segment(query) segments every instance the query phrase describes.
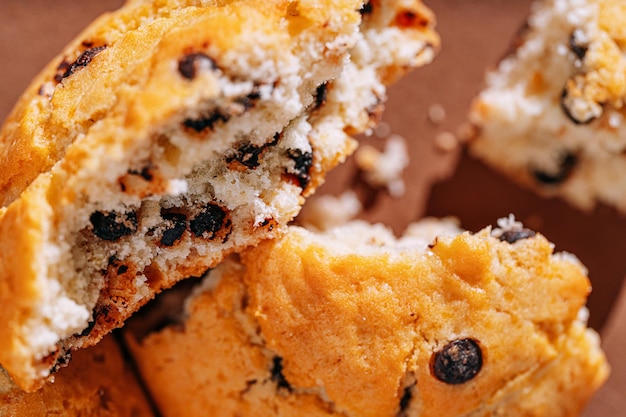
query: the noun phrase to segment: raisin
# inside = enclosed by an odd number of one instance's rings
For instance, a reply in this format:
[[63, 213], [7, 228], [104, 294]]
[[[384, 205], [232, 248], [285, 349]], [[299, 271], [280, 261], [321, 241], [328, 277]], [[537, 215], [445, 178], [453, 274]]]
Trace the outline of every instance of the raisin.
[[317, 86], [315, 96], [315, 109], [317, 109], [321, 107], [326, 103], [327, 97], [328, 88], [328, 84], [326, 82]]
[[88, 65], [96, 55], [103, 51], [107, 46], [98, 46], [86, 50], [71, 64], [70, 64], [60, 78], [62, 79], [66, 78], [73, 74], [79, 69]]
[[186, 119], [183, 123], [185, 127], [192, 129], [198, 132], [202, 132], [208, 129], [212, 130], [217, 123], [221, 122], [225, 123], [230, 119], [230, 115], [223, 113], [218, 109], [217, 110], [205, 117], [202, 117], [198, 119]]
[[173, 246], [176, 241], [181, 238], [187, 227], [187, 216], [181, 213], [161, 211], [161, 217], [168, 222], [171, 226], [163, 232], [160, 242], [163, 246]]
[[304, 152], [299, 149], [288, 149], [287, 153], [290, 158], [295, 162], [295, 166], [292, 172], [289, 173], [294, 174], [300, 187], [304, 190], [308, 184], [310, 180], [310, 169], [313, 163], [313, 154], [310, 152]]
[[114, 211], [106, 213], [100, 211], [96, 211], [90, 215], [90, 221], [93, 227], [93, 233], [101, 239], [109, 241], [116, 241], [122, 237], [130, 235], [136, 232], [138, 225], [136, 213], [132, 211], [123, 213], [118, 213]]
[[482, 357], [482, 352], [478, 342], [470, 338], [454, 340], [450, 342], [439, 351], [433, 354], [431, 361], [431, 373], [439, 380], [448, 384], [462, 384], [472, 379], [478, 374], [482, 367], [483, 362]]
[[199, 237], [207, 233], [209, 239], [215, 238], [216, 233], [222, 229], [224, 221], [226, 217], [226, 213], [222, 208], [215, 204], [207, 204], [199, 214], [190, 221], [190, 229], [194, 236]]
[[524, 228], [519, 230], [508, 230], [503, 232], [499, 237], [500, 241], [505, 241], [512, 244], [520, 240], [533, 237], [536, 233], [529, 229]]
[[185, 78], [190, 80], [194, 79], [197, 75], [198, 70], [204, 68], [202, 67], [207, 67], [212, 70], [217, 68], [216, 62], [211, 58], [205, 54], [201, 53], [192, 53], [186, 55], [178, 61], [178, 70], [181, 75]]
[[559, 156], [558, 165], [556, 172], [548, 172], [536, 169], [532, 169], [531, 172], [536, 181], [546, 185], [556, 185], [565, 181], [571, 174], [578, 162], [578, 157], [574, 154], [570, 152], [566, 152]]
[[578, 29], [571, 32], [569, 39], [569, 44], [570, 48], [577, 58], [581, 60], [584, 59], [589, 47], [588, 42], [586, 39], [585, 35], [582, 30]]
[[274, 356], [272, 360], [271, 379], [276, 383], [278, 388], [284, 388], [291, 391], [291, 386], [284, 376], [283, 371], [283, 363], [282, 365], [283, 358], [279, 356]]

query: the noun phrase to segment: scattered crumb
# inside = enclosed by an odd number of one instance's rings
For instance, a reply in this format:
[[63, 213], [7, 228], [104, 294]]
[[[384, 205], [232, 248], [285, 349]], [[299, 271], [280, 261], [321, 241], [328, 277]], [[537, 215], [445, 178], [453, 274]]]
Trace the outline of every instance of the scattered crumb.
[[382, 152], [372, 146], [364, 145], [358, 149], [355, 155], [355, 162], [359, 169], [363, 172], [365, 181], [371, 186], [376, 188], [381, 187], [386, 187], [391, 196], [396, 197], [403, 196], [405, 189], [404, 181], [402, 179], [402, 174], [409, 162], [408, 151], [405, 139], [398, 135], [390, 135], [387, 139], [385, 148]]
[[429, 121], [434, 124], [437, 125], [441, 124], [445, 119], [447, 115], [443, 106], [439, 104], [434, 104], [429, 107], [427, 114]]
[[356, 217], [361, 212], [363, 207], [358, 197], [355, 192], [348, 190], [338, 196], [328, 195], [321, 195], [309, 200], [306, 207], [301, 213], [298, 218], [299, 223], [308, 228], [324, 231], [348, 222]]
[[381, 138], [387, 138], [391, 133], [391, 128], [389, 124], [384, 122], [380, 122], [374, 129], [374, 133], [376, 137]]
[[457, 139], [462, 143], [466, 143], [472, 139], [476, 134], [476, 128], [472, 123], [467, 122], [462, 124], [457, 128], [456, 135]]
[[446, 152], [450, 152], [455, 150], [458, 146], [459, 142], [455, 135], [449, 132], [439, 132], [435, 138], [435, 146], [441, 151]]

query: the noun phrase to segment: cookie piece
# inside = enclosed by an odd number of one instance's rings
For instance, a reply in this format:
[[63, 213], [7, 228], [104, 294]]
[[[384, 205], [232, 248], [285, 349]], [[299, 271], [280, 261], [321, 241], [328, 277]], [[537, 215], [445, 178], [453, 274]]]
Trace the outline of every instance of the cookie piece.
[[535, 3], [526, 26], [513, 43], [513, 49], [486, 78], [486, 86], [474, 102], [470, 117], [478, 130], [469, 145], [472, 154], [520, 183], [546, 196], [559, 196], [580, 209], [587, 211], [602, 203], [626, 212], [626, 164], [623, 157], [626, 146], [626, 131], [624, 103], [626, 96], [626, 33], [623, 28], [626, 16], [622, 1], [614, 0], [543, 0]]
[[398, 240], [385, 227], [357, 222], [319, 233], [293, 226], [283, 238], [265, 242], [218, 266], [187, 299], [185, 312], [178, 322], [149, 333], [128, 327], [125, 335], [139, 370], [163, 415], [332, 416], [573, 416], [607, 377], [608, 368], [596, 333], [586, 327], [584, 306], [590, 288], [585, 269], [573, 255], [553, 252], [553, 246], [545, 237], [509, 220], [501, 221], [501, 228], [487, 228], [477, 233], [462, 232], [449, 223], [433, 221], [415, 224]]
[[124, 360], [119, 346], [112, 336], [103, 339], [101, 343], [94, 347], [76, 352], [71, 364], [67, 367], [59, 370], [55, 375], [54, 382], [33, 393], [24, 392], [12, 382], [7, 374], [0, 370], [0, 415], [8, 417], [20, 417], [63, 416], [70, 417], [83, 416], [106, 417], [146, 417], [155, 416], [128, 363]]
[[65, 352], [95, 343], [159, 291], [186, 277], [200, 275], [226, 255], [282, 233], [305, 199], [323, 180], [325, 173], [351, 153], [356, 145], [349, 135], [372, 129], [381, 114], [387, 85], [409, 69], [430, 62], [438, 45], [432, 13], [416, 0], [379, 1], [366, 5], [357, 0], [252, 1], [199, 2], [166, 0], [128, 2], [124, 7], [95, 21], [45, 69], [20, 100], [0, 132], [0, 288], [0, 362], [24, 390], [37, 389]]

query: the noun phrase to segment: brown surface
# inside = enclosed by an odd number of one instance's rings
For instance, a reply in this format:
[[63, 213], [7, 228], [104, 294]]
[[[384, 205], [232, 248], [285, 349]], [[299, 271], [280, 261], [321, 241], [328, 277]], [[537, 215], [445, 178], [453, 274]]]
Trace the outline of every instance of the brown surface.
[[38, 417], [42, 416], [73, 417], [87, 416], [94, 417], [153, 417], [154, 413], [129, 365], [126, 361], [114, 337], [109, 335], [96, 346], [76, 352], [68, 366], [59, 370], [53, 383], [49, 383], [37, 392], [25, 393], [16, 386], [7, 387], [6, 391], [1, 387], [5, 377], [0, 374], [0, 417]]
[[[425, 215], [454, 215], [460, 218], [464, 227], [476, 230], [511, 212], [555, 242], [558, 249], [575, 252], [589, 268], [594, 290], [589, 302], [592, 326], [601, 329], [617, 297], [626, 269], [626, 256], [621, 255], [621, 248], [626, 247], [626, 220], [605, 207], [587, 216], [555, 200], [543, 200], [517, 187], [458, 152], [444, 153], [436, 149], [432, 141], [441, 130], [454, 132], [465, 119], [465, 113], [471, 99], [481, 86], [484, 69], [494, 64], [507, 49], [509, 40], [522, 23], [531, 1], [479, 0], [471, 2], [460, 0], [425, 0], [437, 14], [444, 47], [433, 65], [419, 70], [392, 88], [390, 100], [384, 120], [394, 132], [408, 139], [413, 162], [406, 174], [408, 190], [401, 200], [383, 196], [375, 202], [366, 215], [369, 220], [384, 221], [400, 231], [406, 223]], [[121, 0], [91, 0], [78, 3], [70, 0], [44, 1], [2, 0], [0, 4], [0, 72], [0, 120], [4, 119], [21, 91], [44, 64], [56, 54], [66, 42], [100, 12], [112, 9], [121, 4]], [[614, 375], [609, 384], [590, 408], [590, 416], [618, 415], [616, 410], [626, 409], [626, 395], [615, 394], [626, 391], [624, 378], [626, 363], [619, 355], [626, 342], [626, 314], [616, 315], [606, 330], [605, 346], [614, 369]], [[334, 173], [325, 190], [334, 193], [352, 178], [351, 166], [347, 165]], [[439, 125], [432, 124], [425, 114], [432, 104], [440, 104], [446, 109], [446, 119]], [[441, 180], [431, 191], [429, 185]], [[460, 163], [455, 171], [455, 163], [460, 156]]]

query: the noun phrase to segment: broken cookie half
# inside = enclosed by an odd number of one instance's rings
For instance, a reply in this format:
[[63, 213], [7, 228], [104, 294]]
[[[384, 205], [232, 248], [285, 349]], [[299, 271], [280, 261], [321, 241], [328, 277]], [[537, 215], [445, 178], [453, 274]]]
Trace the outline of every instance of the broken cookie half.
[[[473, 233], [461, 231], [451, 222], [428, 219], [410, 226], [403, 237], [397, 238], [384, 226], [355, 222], [317, 233], [293, 225], [285, 235], [231, 257], [210, 272], [180, 305], [181, 315], [163, 318], [164, 311], [173, 311], [171, 298], [156, 298], [156, 303], [132, 318], [124, 331], [132, 354], [152, 397], [164, 416], [270, 416], [357, 416], [362, 417], [575, 416], [607, 377], [608, 367], [596, 333], [587, 328], [585, 304], [590, 287], [584, 266], [571, 254], [554, 252], [550, 241], [511, 219], [502, 219], [497, 227]], [[168, 299], [168, 309], [158, 303]]]
[[119, 10], [102, 16], [78, 36], [36, 79], [17, 104], [0, 132], [0, 349], [0, 363], [24, 390], [35, 390], [62, 363], [67, 351], [94, 344], [160, 291], [187, 277], [200, 275], [231, 253], [281, 234], [299, 210], [305, 198], [322, 183], [326, 172], [347, 157], [356, 145], [349, 135], [364, 132], [376, 125], [385, 99], [386, 86], [411, 68], [430, 62], [438, 46], [432, 13], [418, 1], [274, 1], [145, 1], [131, 1]]
[[522, 184], [545, 196], [559, 196], [580, 209], [590, 211], [599, 203], [615, 207], [622, 212], [626, 212], [626, 125], [624, 121], [626, 92], [626, 34], [623, 30], [626, 14], [623, 2], [618, 0], [543, 0], [534, 2], [528, 22], [513, 43], [513, 49], [487, 77], [485, 87], [474, 102], [471, 118], [478, 131], [468, 144], [472, 154]]

